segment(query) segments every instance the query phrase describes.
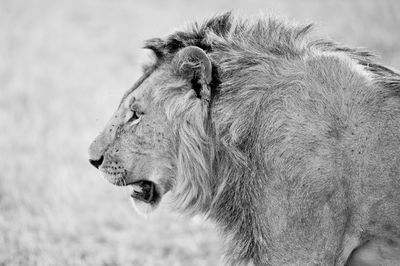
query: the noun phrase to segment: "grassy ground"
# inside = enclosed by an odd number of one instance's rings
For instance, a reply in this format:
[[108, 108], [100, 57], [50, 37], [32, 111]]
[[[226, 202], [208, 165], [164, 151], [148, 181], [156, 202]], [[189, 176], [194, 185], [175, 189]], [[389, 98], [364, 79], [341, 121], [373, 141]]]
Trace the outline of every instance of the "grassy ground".
[[284, 1], [248, 0], [243, 2], [232, 0], [203, 0], [193, 4], [183, 0], [143, 1], [72, 0], [68, 1], [40, 0], [36, 1], [0, 0], [0, 265], [220, 265], [222, 246], [212, 225], [199, 219], [191, 219], [163, 210], [146, 220], [137, 216], [131, 209], [128, 190], [110, 186], [87, 162], [87, 147], [116, 107], [122, 94], [138, 76], [141, 43], [146, 38], [164, 35], [176, 26], [226, 10], [237, 10], [246, 14], [256, 14], [262, 11], [302, 22], [317, 22], [316, 33], [350, 45], [367, 47], [379, 55], [382, 62], [400, 69], [400, 15], [399, 1]]

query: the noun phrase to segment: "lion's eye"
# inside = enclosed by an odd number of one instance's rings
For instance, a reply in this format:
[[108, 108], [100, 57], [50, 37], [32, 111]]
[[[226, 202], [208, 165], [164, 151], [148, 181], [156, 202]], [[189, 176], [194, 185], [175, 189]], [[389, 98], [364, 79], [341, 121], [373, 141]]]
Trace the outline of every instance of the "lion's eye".
[[136, 120], [140, 118], [140, 116], [137, 111], [133, 111], [133, 114], [131, 119], [129, 120], [133, 120], [131, 121]]
[[135, 124], [139, 122], [141, 118], [142, 114], [141, 112], [134, 110], [132, 110], [127, 114], [126, 123], [133, 123]]

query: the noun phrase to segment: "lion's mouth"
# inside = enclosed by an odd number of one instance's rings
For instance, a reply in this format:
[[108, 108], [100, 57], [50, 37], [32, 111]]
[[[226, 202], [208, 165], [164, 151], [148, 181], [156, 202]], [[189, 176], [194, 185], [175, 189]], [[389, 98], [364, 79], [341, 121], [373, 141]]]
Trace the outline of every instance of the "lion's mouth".
[[158, 202], [160, 198], [160, 194], [159, 193], [156, 185], [154, 182], [146, 180], [139, 180], [141, 181], [137, 181], [130, 184], [133, 188], [133, 190], [131, 196], [134, 200], [135, 199], [151, 204], [154, 204]]
[[114, 185], [119, 186], [132, 186], [133, 190], [131, 194], [131, 198], [154, 206], [155, 205], [160, 202], [162, 194], [161, 189], [157, 184], [151, 181], [142, 179], [137, 181], [131, 182], [126, 182], [124, 176], [114, 177], [116, 176], [104, 171], [103, 174], [108, 181]]

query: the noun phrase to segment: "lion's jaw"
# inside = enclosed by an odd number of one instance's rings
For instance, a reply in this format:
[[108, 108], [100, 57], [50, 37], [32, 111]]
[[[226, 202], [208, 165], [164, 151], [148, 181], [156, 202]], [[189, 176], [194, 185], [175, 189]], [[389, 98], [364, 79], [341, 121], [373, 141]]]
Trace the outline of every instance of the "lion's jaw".
[[141, 180], [131, 184], [132, 188], [133, 188], [131, 196], [131, 202], [134, 209], [137, 213], [143, 216], [146, 216], [154, 211], [158, 206], [161, 201], [162, 196], [169, 191], [168, 187], [164, 186], [159, 182], [163, 180], [162, 175], [160, 170], [155, 169], [151, 174], [147, 180]]

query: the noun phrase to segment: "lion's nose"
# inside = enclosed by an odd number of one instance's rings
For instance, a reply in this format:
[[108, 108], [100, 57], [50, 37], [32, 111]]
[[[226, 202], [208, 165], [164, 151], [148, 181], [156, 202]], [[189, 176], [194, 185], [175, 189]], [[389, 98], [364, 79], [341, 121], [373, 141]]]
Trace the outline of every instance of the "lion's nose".
[[89, 161], [94, 167], [99, 168], [103, 161], [104, 160], [104, 156], [101, 156], [100, 159], [96, 160], [89, 159]]

